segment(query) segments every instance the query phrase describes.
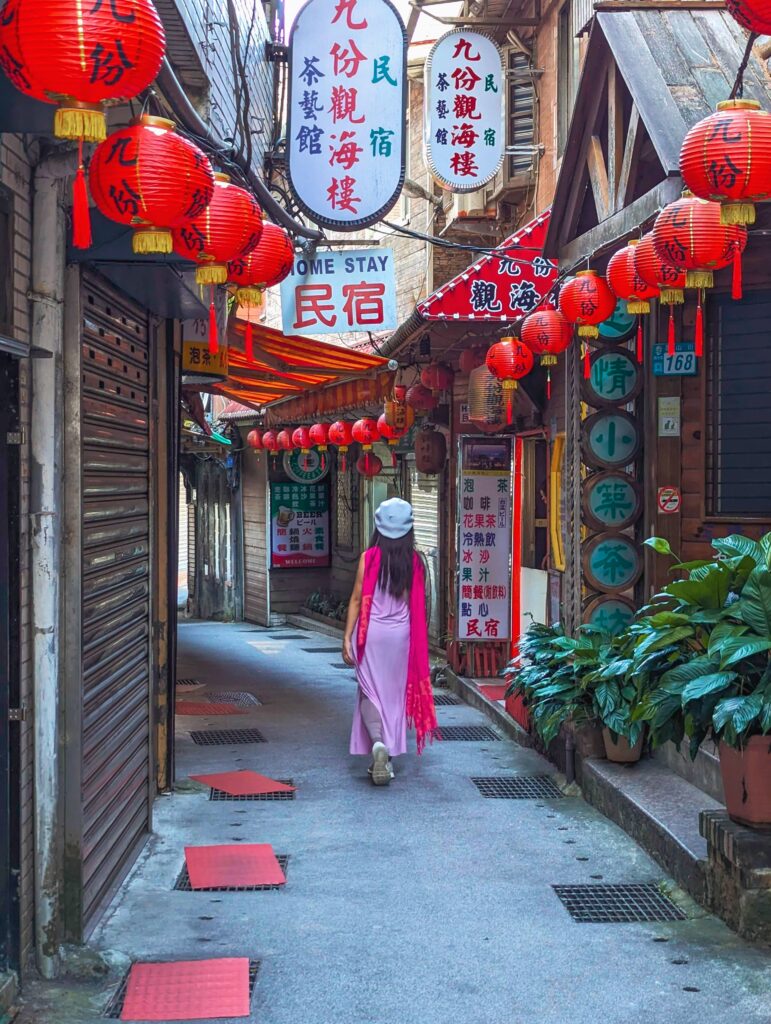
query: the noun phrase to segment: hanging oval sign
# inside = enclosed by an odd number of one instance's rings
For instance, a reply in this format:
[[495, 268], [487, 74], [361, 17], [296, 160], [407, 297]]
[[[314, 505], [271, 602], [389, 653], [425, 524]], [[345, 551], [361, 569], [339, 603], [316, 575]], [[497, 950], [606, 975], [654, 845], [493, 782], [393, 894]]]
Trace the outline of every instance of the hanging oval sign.
[[313, 484], [320, 481], [329, 473], [329, 458], [328, 453], [322, 464], [321, 454], [313, 447], [305, 454], [296, 449], [283, 452], [283, 467], [289, 479], [297, 483]]
[[627, 311], [626, 302], [622, 300], [618, 300], [614, 313], [605, 321], [598, 326], [599, 336], [596, 340], [601, 345], [616, 345], [627, 341], [634, 333], [636, 326], [636, 317]]
[[582, 461], [591, 468], [600, 469], [620, 469], [633, 462], [640, 450], [642, 442], [642, 437], [639, 423], [634, 417], [622, 410], [613, 409], [598, 412], [588, 417], [582, 424]]
[[437, 183], [452, 192], [462, 193], [475, 191], [491, 180], [501, 168], [504, 156], [505, 123], [504, 116], [504, 66], [501, 52], [493, 39], [479, 32], [459, 28], [446, 33], [431, 48], [425, 66], [424, 113], [424, 145], [425, 161]]
[[309, 0], [298, 13], [290, 35], [287, 145], [289, 180], [298, 204], [315, 223], [337, 230], [357, 230], [378, 221], [393, 205], [401, 191], [405, 169], [405, 114], [407, 102], [407, 42], [405, 28], [395, 7], [387, 0]]
[[636, 544], [633, 538], [623, 533], [609, 531], [595, 535], [582, 545], [582, 560], [585, 580], [592, 589], [603, 592], [616, 593], [627, 590], [636, 583], [643, 571], [643, 558], [640, 546]]
[[610, 529], [622, 530], [633, 524], [639, 517], [642, 511], [642, 491], [638, 483], [629, 475], [621, 471], [607, 471], [591, 474], [584, 482], [582, 488], [582, 519], [592, 530], [603, 531]]
[[630, 599], [619, 596], [602, 595], [593, 598], [587, 602], [584, 608], [582, 621], [586, 624], [595, 626], [604, 632], [613, 635], [620, 633], [633, 619], [636, 611], [634, 603]]
[[596, 408], [623, 405], [633, 400], [641, 391], [643, 384], [643, 370], [632, 352], [624, 348], [599, 350], [592, 353], [590, 357], [591, 368], [589, 378], [581, 380], [581, 391], [584, 402]]

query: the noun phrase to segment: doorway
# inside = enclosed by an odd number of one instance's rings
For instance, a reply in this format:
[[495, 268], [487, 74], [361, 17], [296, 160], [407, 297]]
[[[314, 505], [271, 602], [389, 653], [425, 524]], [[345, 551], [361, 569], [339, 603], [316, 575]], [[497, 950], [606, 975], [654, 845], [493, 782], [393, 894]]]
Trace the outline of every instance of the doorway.
[[549, 532], [548, 527], [548, 490], [549, 456], [548, 443], [545, 435], [522, 437], [522, 506], [521, 535], [522, 539], [520, 588], [521, 604], [519, 636], [525, 632], [532, 621], [546, 624], [547, 618]]

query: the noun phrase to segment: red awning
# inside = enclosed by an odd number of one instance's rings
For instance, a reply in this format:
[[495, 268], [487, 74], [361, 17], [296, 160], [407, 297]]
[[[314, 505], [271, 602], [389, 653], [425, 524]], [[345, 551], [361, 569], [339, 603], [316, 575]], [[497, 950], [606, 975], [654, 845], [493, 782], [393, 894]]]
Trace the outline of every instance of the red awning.
[[549, 208], [545, 212], [518, 230], [496, 248], [502, 255], [485, 255], [418, 304], [417, 311], [424, 321], [470, 321], [507, 322], [520, 319], [532, 311], [550, 290], [557, 279], [557, 264], [542, 256], [551, 212]]

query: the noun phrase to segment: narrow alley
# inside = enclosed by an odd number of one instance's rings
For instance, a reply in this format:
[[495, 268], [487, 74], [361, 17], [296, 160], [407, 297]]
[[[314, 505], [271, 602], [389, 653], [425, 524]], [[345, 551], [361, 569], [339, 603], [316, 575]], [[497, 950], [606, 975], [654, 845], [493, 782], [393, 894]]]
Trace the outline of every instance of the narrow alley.
[[[179, 677], [203, 684], [182, 698], [200, 703], [210, 695], [250, 693], [261, 702], [243, 715], [178, 718], [176, 792], [155, 802], [153, 836], [91, 939], [113, 965], [108, 979], [30, 987], [18, 1024], [91, 1024], [121, 1013], [114, 994], [132, 961], [246, 957], [257, 964], [249, 1020], [266, 1024], [410, 1024], [462, 1020], [468, 1024], [585, 1024], [599, 1020], [612, 1024], [695, 1024], [708, 1017], [729, 1024], [768, 1024], [768, 958], [676, 890], [670, 890], [686, 919], [651, 923], [576, 923], [552, 887], [591, 884], [665, 883], [661, 869], [623, 832], [576, 796], [511, 800], [483, 798], [472, 778], [547, 775], [564, 789], [564, 781], [546, 760], [506, 739], [435, 743], [420, 760], [412, 752], [399, 763], [392, 787], [376, 790], [367, 779], [365, 761], [346, 754], [355, 679], [342, 665], [337, 638], [303, 630], [194, 622], [181, 625]], [[276, 853], [289, 856], [283, 891], [197, 892], [175, 890], [184, 862], [185, 845], [271, 843]], [[294, 800], [210, 801], [208, 787], [188, 780], [190, 774], [251, 768], [297, 786]], [[218, 746], [193, 743], [190, 731], [257, 728], [265, 742]], [[446, 696], [438, 711], [443, 726], [485, 726], [485, 716], [438, 689]]]

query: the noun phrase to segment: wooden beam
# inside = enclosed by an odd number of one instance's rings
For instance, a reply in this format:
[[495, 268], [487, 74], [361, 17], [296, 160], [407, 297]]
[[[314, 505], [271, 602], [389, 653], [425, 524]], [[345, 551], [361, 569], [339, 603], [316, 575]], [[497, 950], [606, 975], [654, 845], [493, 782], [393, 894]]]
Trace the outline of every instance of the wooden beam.
[[611, 61], [608, 70], [607, 84], [608, 100], [608, 176], [610, 195], [610, 211], [615, 210], [617, 206], [618, 188], [624, 152], [624, 133], [623, 116], [624, 110], [622, 81], [615, 62]]
[[631, 112], [616, 195], [615, 208], [616, 213], [627, 205], [629, 196], [633, 190], [640, 150], [644, 133], [642, 127], [639, 112], [634, 104]]
[[599, 221], [607, 219], [611, 212], [611, 201], [608, 175], [600, 137], [592, 134], [587, 155], [587, 161], [589, 172], [589, 176]]

